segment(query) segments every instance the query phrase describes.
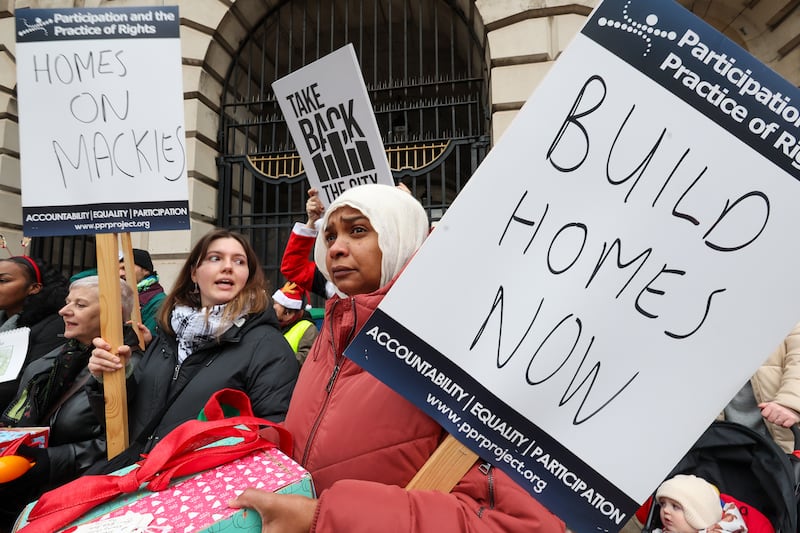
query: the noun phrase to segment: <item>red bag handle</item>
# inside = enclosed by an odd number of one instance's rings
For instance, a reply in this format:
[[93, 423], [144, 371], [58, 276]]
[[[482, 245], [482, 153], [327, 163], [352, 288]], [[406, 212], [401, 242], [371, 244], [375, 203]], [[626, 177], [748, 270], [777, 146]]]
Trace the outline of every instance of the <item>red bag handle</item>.
[[[280, 438], [280, 449], [290, 456], [292, 451], [291, 436], [286, 429], [272, 422], [246, 414], [246, 415], [207, 421], [191, 420], [180, 425], [164, 437], [139, 463], [139, 467], [122, 476], [108, 475], [84, 476], [44, 494], [30, 512], [27, 524], [18, 533], [49, 533], [62, 528], [95, 507], [112, 499], [121, 494], [137, 491], [143, 483], [147, 483], [146, 488], [153, 491], [164, 490], [174, 477], [192, 474], [230, 462], [258, 450], [273, 448], [277, 445], [259, 436], [259, 426], [269, 426], [276, 429]], [[241, 408], [239, 412], [252, 413], [249, 400], [244, 392], [231, 389], [224, 389], [213, 394], [204, 410], [207, 416], [218, 416], [222, 414], [221, 405], [233, 402]], [[204, 447], [225, 437], [241, 437], [240, 441], [232, 445]]]
[[248, 396], [239, 390], [226, 388], [216, 392], [211, 396], [202, 410], [200, 419], [209, 421], [218, 420], [226, 419], [225, 406], [237, 412], [237, 416], [254, 416], [252, 409], [251, 403]]

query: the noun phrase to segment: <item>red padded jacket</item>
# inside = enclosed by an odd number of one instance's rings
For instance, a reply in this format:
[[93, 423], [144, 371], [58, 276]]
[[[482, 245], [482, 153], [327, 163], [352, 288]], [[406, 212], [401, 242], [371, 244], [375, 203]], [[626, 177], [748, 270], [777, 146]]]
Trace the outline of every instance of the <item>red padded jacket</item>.
[[294, 458], [310, 471], [320, 498], [311, 533], [348, 532], [422, 533], [463, 532], [564, 532], [565, 524], [497, 469], [476, 463], [450, 494], [428, 491], [407, 491], [403, 488], [426, 461], [443, 437], [443, 430], [435, 421], [343, 355], [344, 349], [391, 287], [390, 283], [373, 293], [343, 299], [336, 296], [328, 300], [323, 327], [301, 371], [285, 422], [295, 439]]

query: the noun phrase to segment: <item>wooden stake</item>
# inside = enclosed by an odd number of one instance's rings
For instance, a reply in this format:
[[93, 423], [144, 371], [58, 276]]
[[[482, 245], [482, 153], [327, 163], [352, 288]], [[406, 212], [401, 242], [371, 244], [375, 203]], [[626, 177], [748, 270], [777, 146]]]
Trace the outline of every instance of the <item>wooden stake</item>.
[[414, 477], [406, 486], [406, 490], [434, 490], [442, 492], [450, 492], [476, 462], [479, 457], [451, 435], [448, 435]]
[[[112, 347], [112, 352], [116, 353], [117, 348], [123, 344], [122, 314], [118, 255], [117, 234], [96, 234], [97, 261], [100, 290], [101, 320], [101, 335]], [[108, 459], [112, 458], [128, 447], [127, 401], [125, 377], [125, 368], [104, 375], [104, 387], [107, 449]]]
[[131, 317], [124, 317], [125, 320], [131, 319], [133, 329], [136, 333], [139, 343], [140, 349], [145, 350], [145, 345], [143, 335], [138, 326], [142, 323], [141, 312], [138, 296], [137, 283], [135, 272], [135, 264], [133, 258], [131, 236], [129, 232], [120, 234], [126, 280], [134, 295], [134, 304], [132, 310]]

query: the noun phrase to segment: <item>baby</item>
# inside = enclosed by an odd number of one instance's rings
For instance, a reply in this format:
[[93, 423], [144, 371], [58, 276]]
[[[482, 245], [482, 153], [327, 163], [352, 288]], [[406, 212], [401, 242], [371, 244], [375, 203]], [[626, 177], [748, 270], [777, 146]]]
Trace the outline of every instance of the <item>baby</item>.
[[747, 529], [736, 504], [730, 503], [723, 506], [718, 489], [713, 485], [705, 480], [696, 476], [679, 474], [661, 484], [656, 493], [656, 499], [660, 506], [660, 517], [664, 529], [653, 532], [674, 533], [721, 532], [746, 533]]

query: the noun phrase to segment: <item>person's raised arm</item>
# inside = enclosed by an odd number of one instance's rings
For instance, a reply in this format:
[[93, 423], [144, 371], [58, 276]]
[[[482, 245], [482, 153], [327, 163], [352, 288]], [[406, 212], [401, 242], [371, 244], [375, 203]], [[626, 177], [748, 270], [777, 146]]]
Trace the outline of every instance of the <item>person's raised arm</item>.
[[319, 197], [319, 191], [315, 188], [308, 189], [308, 199], [306, 203], [306, 209], [307, 219], [306, 226], [312, 229], [316, 229], [316, 222], [321, 218], [324, 213], [324, 207]]
[[322, 216], [324, 208], [319, 198], [317, 189], [311, 188], [308, 192], [309, 197], [306, 204], [307, 221], [304, 225], [297, 221], [292, 230], [281, 260], [280, 270], [285, 279], [293, 282], [308, 292], [313, 292], [324, 297], [330, 296], [326, 293], [324, 277], [318, 273], [315, 263], [309, 258], [313, 249], [317, 234], [316, 223]]

